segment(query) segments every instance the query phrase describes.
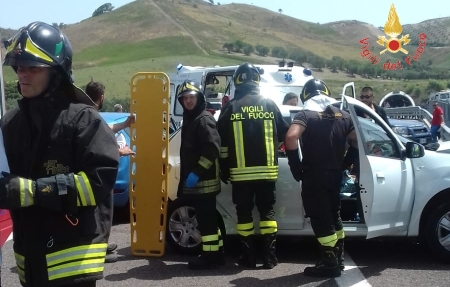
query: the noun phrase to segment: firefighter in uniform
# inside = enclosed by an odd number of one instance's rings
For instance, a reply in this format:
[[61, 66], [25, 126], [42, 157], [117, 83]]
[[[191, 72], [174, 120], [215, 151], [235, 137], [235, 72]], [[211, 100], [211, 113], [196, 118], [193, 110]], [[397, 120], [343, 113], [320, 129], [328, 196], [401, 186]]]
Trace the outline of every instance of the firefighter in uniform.
[[254, 226], [252, 214], [255, 202], [260, 215], [259, 227], [263, 238], [263, 268], [271, 269], [278, 264], [275, 252], [277, 224], [273, 207], [275, 203], [275, 185], [278, 175], [278, 143], [283, 141], [288, 128], [288, 124], [284, 120], [276, 104], [271, 100], [260, 95], [259, 90], [260, 74], [256, 67], [248, 63], [244, 63], [237, 68], [233, 76], [234, 85], [236, 89], [234, 98], [223, 107], [218, 122], [218, 128], [222, 143], [221, 148], [221, 177], [225, 184], [231, 181], [233, 202], [236, 206], [238, 220], [237, 231], [241, 241], [242, 249], [242, 254], [238, 262], [240, 266], [255, 268], [256, 264], [254, 238]]
[[112, 190], [117, 176], [119, 156], [113, 132], [102, 119], [88, 96], [72, 82], [72, 49], [66, 36], [57, 28], [42, 22], [34, 22], [23, 28], [9, 41], [3, 65], [12, 67], [18, 76], [18, 91], [23, 96], [18, 107], [7, 112], [1, 120], [5, 149], [11, 172], [0, 179], [0, 208], [9, 209], [13, 223], [14, 250], [19, 280], [22, 286], [33, 287], [82, 286], [87, 287], [96, 286], [96, 281], [103, 278], [104, 263], [112, 214]]
[[[307, 267], [304, 271], [305, 276], [322, 277], [338, 277], [344, 268], [343, 255], [343, 241], [345, 236], [342, 221], [340, 217], [340, 190], [343, 174], [342, 167], [347, 140], [356, 147], [356, 136], [350, 114], [331, 105], [337, 101], [332, 98], [326, 84], [319, 80], [311, 79], [304, 86], [300, 97], [304, 105], [304, 110], [297, 113], [286, 135], [285, 148], [292, 174], [297, 181], [302, 181], [302, 198], [306, 216], [310, 218], [312, 227], [321, 247], [322, 259], [313, 267]], [[299, 159], [298, 141], [300, 138], [303, 160]]]
[[189, 201], [189, 204], [195, 208], [198, 225], [202, 240], [202, 252], [196, 259], [188, 263], [189, 269], [213, 269], [225, 264], [223, 249], [223, 243], [220, 231], [217, 224], [216, 207], [216, 195], [220, 193], [221, 185], [218, 160], [220, 151], [220, 138], [216, 126], [216, 121], [209, 111], [206, 111], [206, 100], [198, 83], [186, 79], [178, 89], [177, 98], [183, 108], [183, 120], [181, 134], [180, 159], [180, 179], [178, 189], [178, 197]]

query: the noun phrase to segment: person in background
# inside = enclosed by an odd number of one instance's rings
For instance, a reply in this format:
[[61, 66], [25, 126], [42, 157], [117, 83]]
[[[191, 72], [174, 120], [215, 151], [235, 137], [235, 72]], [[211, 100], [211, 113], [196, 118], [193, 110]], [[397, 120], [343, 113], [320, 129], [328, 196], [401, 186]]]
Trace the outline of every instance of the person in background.
[[442, 108], [437, 104], [439, 103], [435, 102], [433, 104], [433, 117], [431, 123], [430, 131], [431, 135], [431, 141], [432, 143], [436, 143], [438, 139], [437, 140], [437, 135], [439, 128], [440, 130], [441, 125], [445, 125], [444, 118], [444, 114]]
[[[387, 115], [384, 109], [378, 105], [374, 103], [374, 98], [373, 89], [370, 87], [366, 86], [361, 89], [360, 96], [360, 100], [368, 106], [378, 114], [388, 126], [390, 126], [389, 119], [388, 121]], [[361, 111], [363, 110], [357, 110], [356, 112], [358, 116], [363, 117], [368, 117]]]
[[[103, 106], [105, 87], [101, 82], [95, 82], [91, 77], [91, 81], [86, 85], [85, 92], [93, 101], [97, 110], [101, 110]], [[130, 149], [130, 147], [126, 145], [126, 142], [123, 135], [120, 132], [116, 137], [116, 142], [118, 146], [120, 156], [135, 155], [134, 151]], [[114, 252], [118, 247], [116, 243], [108, 243], [107, 254], [105, 260], [106, 263], [113, 263], [118, 260], [118, 256]], [[113, 131], [116, 134], [122, 129], [130, 126], [130, 124], [132, 121], [129, 116], [126, 121], [120, 124], [115, 125], [111, 124], [109, 126]], [[125, 140], [125, 146], [123, 143]]]
[[114, 112], [123, 112], [123, 108], [121, 104], [115, 104], [114, 107]]
[[298, 105], [298, 96], [294, 93], [291, 92], [286, 94], [283, 101], [283, 105], [287, 105], [296, 106]]
[[[88, 96], [93, 100], [98, 111], [102, 110], [104, 99], [105, 86], [100, 82], [96, 82], [92, 79], [86, 86], [85, 91]], [[126, 120], [120, 123], [109, 124], [109, 126], [113, 131], [116, 135], [120, 131], [126, 128], [130, 127], [131, 123], [135, 122], [135, 115], [129, 115]], [[131, 150], [129, 146], [118, 143], [119, 147], [119, 155], [122, 156], [134, 155], [135, 154], [133, 150]], [[123, 137], [120, 133], [116, 138], [117, 141], [121, 135]]]
[[76, 287], [95, 287], [97, 281], [103, 278], [104, 265], [113, 212], [113, 189], [118, 172], [119, 156], [113, 133], [98, 113], [92, 100], [80, 89], [73, 84], [71, 44], [65, 34], [58, 28], [44, 22], [33, 22], [19, 30], [15, 36], [8, 41], [3, 65], [12, 67], [18, 78], [17, 90], [22, 95], [17, 108], [8, 111], [1, 119], [1, 128], [4, 138], [4, 146], [11, 173], [0, 179], [0, 208], [9, 209], [13, 223], [14, 254], [16, 261], [18, 279], [23, 287]]

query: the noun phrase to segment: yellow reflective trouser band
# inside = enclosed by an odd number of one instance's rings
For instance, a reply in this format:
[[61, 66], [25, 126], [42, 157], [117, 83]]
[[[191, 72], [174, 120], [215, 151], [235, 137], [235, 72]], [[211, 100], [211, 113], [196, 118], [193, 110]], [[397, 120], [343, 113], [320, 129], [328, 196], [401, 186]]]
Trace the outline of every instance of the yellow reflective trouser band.
[[267, 162], [267, 166], [274, 166], [274, 150], [273, 129], [273, 124], [272, 120], [264, 120], [264, 126], [265, 142], [266, 150]]
[[227, 158], [228, 156], [228, 147], [221, 147], [220, 150], [220, 158]]
[[184, 192], [189, 193], [211, 193], [220, 190], [221, 185], [220, 183], [220, 179], [216, 178], [218, 179], [211, 180], [199, 181], [194, 188], [184, 188]]
[[203, 251], [218, 251], [219, 249], [219, 244], [218, 246], [219, 238], [218, 234], [216, 234], [212, 235], [202, 236], [202, 243]]
[[96, 206], [96, 202], [92, 188], [88, 179], [85, 173], [83, 172], [78, 173], [80, 174], [74, 174], [74, 179], [76, 187], [78, 194], [77, 206]]
[[230, 179], [233, 181], [237, 181], [260, 180], [276, 180], [278, 176], [278, 166], [252, 166], [254, 167], [234, 168], [230, 168]]
[[338, 239], [343, 239], [345, 238], [345, 234], [343, 228], [342, 230], [336, 231], [337, 240]]
[[333, 234], [329, 236], [317, 238], [319, 242], [322, 246], [334, 247], [338, 239], [336, 233]]
[[19, 178], [20, 194], [20, 203], [21, 207], [25, 207], [29, 206], [34, 205], [34, 204], [33, 181], [28, 179], [23, 178]]
[[62, 278], [86, 274], [103, 272], [107, 246], [106, 242], [97, 244], [85, 245], [63, 250], [46, 255], [49, 281]]
[[242, 126], [242, 122], [238, 121], [234, 121], [236, 122], [233, 122], [233, 127], [235, 146], [236, 151], [237, 167], [240, 168], [245, 167], [245, 153], [244, 148]]
[[237, 231], [238, 235], [245, 236], [243, 237], [249, 236], [254, 234], [254, 226], [253, 222], [251, 223], [239, 224], [238, 222], [237, 227]]
[[16, 264], [17, 268], [17, 272], [19, 276], [19, 280], [24, 283], [26, 283], [25, 274], [25, 257], [17, 253], [14, 253], [15, 255]]
[[198, 162], [198, 164], [205, 168], [205, 169], [209, 169], [213, 164], [213, 162], [202, 156], [201, 156]]
[[219, 247], [219, 248], [223, 246], [223, 238], [221, 234], [220, 228], [218, 228], [218, 233], [219, 245], [218, 243]]
[[277, 232], [277, 222], [275, 221], [260, 221], [259, 225], [260, 227], [260, 231], [262, 235], [267, 234], [273, 234]]

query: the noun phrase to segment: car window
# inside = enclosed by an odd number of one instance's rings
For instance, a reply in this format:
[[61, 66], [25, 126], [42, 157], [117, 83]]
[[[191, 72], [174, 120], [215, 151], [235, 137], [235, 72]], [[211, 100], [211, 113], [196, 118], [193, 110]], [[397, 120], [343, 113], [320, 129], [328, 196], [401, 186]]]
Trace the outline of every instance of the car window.
[[388, 133], [378, 124], [378, 120], [374, 118], [363, 118], [359, 117], [358, 120], [360, 124], [360, 128], [362, 132], [362, 139], [364, 144], [365, 150], [366, 155], [371, 156], [376, 156], [390, 158], [399, 158], [399, 153], [398, 146]]

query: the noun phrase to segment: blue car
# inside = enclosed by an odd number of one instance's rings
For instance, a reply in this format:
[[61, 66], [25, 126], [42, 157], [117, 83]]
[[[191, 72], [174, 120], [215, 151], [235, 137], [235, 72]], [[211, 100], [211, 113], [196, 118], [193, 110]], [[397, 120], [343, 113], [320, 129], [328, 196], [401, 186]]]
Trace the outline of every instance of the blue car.
[[[114, 188], [114, 206], [120, 208], [129, 206], [129, 189], [130, 167], [130, 156], [122, 156], [119, 160], [119, 165], [118, 174]], [[106, 122], [108, 124], [112, 124], [124, 122], [130, 114], [121, 112], [100, 112], [100, 114]], [[118, 143], [124, 141], [123, 145], [131, 146], [130, 141], [131, 141], [130, 136], [130, 128], [126, 128], [116, 133], [116, 139], [119, 139]], [[173, 119], [174, 118], [170, 118], [169, 131], [169, 135], [176, 131], [179, 127]]]
[[431, 143], [431, 134], [429, 129], [425, 125], [425, 124], [417, 120], [392, 119], [389, 119], [389, 122], [393, 131], [397, 134], [416, 142], [424, 145]]
[[[119, 167], [118, 174], [114, 188], [114, 206], [119, 208], [128, 206], [129, 198], [129, 180], [130, 156], [122, 156], [119, 160]], [[106, 122], [108, 124], [112, 124], [124, 122], [130, 114], [129, 113], [109, 112], [100, 112], [100, 114]], [[126, 128], [116, 133], [116, 139], [118, 138], [126, 141], [126, 145], [130, 146], [130, 128]]]

